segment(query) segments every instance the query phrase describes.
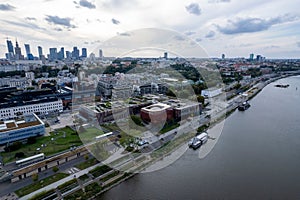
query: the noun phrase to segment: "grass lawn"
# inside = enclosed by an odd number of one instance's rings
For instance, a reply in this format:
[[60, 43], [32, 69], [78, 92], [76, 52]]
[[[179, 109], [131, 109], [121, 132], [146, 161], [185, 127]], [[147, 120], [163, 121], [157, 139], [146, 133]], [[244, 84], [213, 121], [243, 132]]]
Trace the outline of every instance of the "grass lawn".
[[83, 129], [83, 131], [79, 131], [79, 135], [81, 139], [84, 143], [92, 142], [95, 141], [95, 137], [99, 136], [100, 135], [104, 134], [104, 132], [103, 131], [98, 129], [94, 127], [90, 127], [90, 128]]
[[180, 126], [180, 124], [176, 123], [175, 124], [171, 124], [164, 127], [164, 128], [159, 131], [160, 134], [163, 134], [176, 128]]
[[76, 165], [74, 166], [77, 168], [81, 170], [85, 169], [94, 165], [100, 162], [95, 158], [90, 158], [92, 159], [89, 159], [83, 162]]
[[[82, 145], [82, 141], [80, 139], [78, 135], [75, 131], [68, 127], [64, 127], [66, 128], [57, 129], [56, 131], [50, 133], [50, 136], [43, 136], [36, 138], [36, 142], [33, 144], [22, 144], [21, 148], [15, 151], [11, 152], [2, 152], [1, 154], [4, 163], [15, 161], [15, 154], [18, 152], [22, 152], [26, 155], [24, 156], [27, 157], [32, 156], [39, 153], [45, 153], [46, 156], [52, 155], [59, 152], [69, 149], [72, 146], [78, 146]], [[41, 148], [38, 152], [37, 148]], [[43, 148], [42, 145], [47, 145]]]
[[81, 189], [63, 198], [66, 200], [85, 200], [90, 198], [101, 191], [102, 188], [98, 185], [100, 184], [94, 182], [88, 185], [85, 188], [84, 187], [85, 191], [84, 193]]
[[46, 186], [59, 180], [64, 178], [68, 176], [68, 174], [62, 173], [58, 173], [54, 175], [41, 180], [34, 183], [30, 185], [24, 187], [14, 192], [20, 197], [24, 196], [26, 195], [37, 190]]

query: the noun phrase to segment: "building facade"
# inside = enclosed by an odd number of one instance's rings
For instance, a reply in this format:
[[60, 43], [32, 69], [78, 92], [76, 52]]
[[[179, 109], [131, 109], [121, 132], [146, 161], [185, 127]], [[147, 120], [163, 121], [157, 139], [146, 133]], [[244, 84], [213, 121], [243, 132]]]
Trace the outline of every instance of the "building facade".
[[34, 114], [24, 116], [24, 118], [20, 120], [14, 120], [0, 121], [0, 144], [4, 144], [11, 143], [15, 141], [22, 140], [32, 137], [40, 136], [45, 134], [45, 126], [43, 122]]

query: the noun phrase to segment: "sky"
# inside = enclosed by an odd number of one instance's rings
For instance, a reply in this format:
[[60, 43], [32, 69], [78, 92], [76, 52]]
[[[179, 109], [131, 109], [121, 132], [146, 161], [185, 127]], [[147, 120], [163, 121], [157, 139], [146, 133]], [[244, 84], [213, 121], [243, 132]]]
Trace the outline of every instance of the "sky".
[[[72, 50], [73, 46], [88, 48], [88, 53], [95, 52], [97, 56], [98, 48], [103, 49], [104, 56], [118, 56], [134, 49], [155, 48], [163, 48], [168, 51], [174, 50], [177, 54], [187, 56], [197, 56], [194, 52], [199, 48], [206, 52], [207, 57], [220, 57], [223, 53], [228, 57], [248, 57], [251, 53], [263, 55], [267, 58], [300, 58], [300, 23], [299, 0], [275, 0], [271, 1], [261, 0], [162, 0], [77, 0], [0, 0], [0, 57], [4, 57], [7, 51], [6, 38], [10, 39], [15, 44], [16, 38], [25, 54], [24, 43], [30, 44], [32, 53], [37, 56], [37, 46], [42, 46], [45, 54], [49, 53], [49, 47], [65, 47], [65, 50]], [[119, 45], [115, 44], [114, 48], [108, 45], [117, 40], [127, 41]], [[171, 42], [178, 43], [176, 50], [172, 49]], [[161, 46], [157, 45], [165, 42], [167, 39], [169, 45]], [[189, 46], [198, 45], [194, 50], [189, 49]], [[140, 42], [147, 39], [148, 43]], [[168, 40], [170, 36], [174, 40]], [[182, 43], [189, 43], [183, 46]], [[125, 51], [124, 46], [128, 47]], [[169, 34], [161, 34], [164, 32]], [[134, 43], [136, 45], [128, 45]]]

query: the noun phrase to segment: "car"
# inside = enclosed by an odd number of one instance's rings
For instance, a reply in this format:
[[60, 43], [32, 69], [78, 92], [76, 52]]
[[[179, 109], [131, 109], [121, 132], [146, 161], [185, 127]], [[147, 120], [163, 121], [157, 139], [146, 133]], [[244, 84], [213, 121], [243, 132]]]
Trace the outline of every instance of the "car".
[[138, 143], [139, 146], [142, 146], [148, 144], [150, 143], [146, 140], [140, 140]]

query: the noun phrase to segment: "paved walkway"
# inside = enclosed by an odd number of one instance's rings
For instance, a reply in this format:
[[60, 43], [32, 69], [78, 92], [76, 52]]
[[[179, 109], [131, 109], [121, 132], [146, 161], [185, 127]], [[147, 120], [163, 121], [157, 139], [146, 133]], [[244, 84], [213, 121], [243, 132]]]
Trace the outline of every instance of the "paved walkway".
[[103, 163], [98, 163], [100, 164], [95, 165], [80, 171], [69, 176], [51, 184], [40, 189], [31, 193], [20, 198], [20, 200], [26, 200], [32, 197], [41, 192], [46, 191], [53, 189], [54, 189], [58, 186], [70, 180], [74, 179], [74, 176], [79, 177], [87, 173], [91, 170], [98, 166], [101, 166], [102, 164]]

